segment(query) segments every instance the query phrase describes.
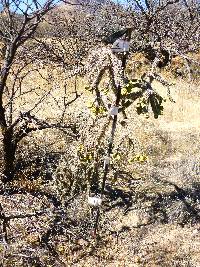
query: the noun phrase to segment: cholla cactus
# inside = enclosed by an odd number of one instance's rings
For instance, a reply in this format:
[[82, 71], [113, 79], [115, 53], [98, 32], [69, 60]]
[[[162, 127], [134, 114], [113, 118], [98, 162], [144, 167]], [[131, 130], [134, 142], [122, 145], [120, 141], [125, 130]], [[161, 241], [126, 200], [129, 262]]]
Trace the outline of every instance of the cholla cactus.
[[102, 77], [106, 70], [109, 70], [113, 87], [116, 88], [119, 86], [123, 87], [125, 83], [124, 70], [123, 71], [122, 60], [123, 56], [119, 53], [113, 53], [111, 47], [103, 47], [99, 49], [98, 49], [91, 54], [88, 60], [88, 62], [86, 68], [89, 74], [89, 79], [88, 79], [92, 90], [96, 90], [97, 89]]
[[98, 105], [102, 101], [100, 93], [98, 87], [105, 72], [108, 70], [110, 76], [110, 80], [112, 84], [112, 89], [116, 97], [117, 91], [119, 88], [123, 88], [126, 82], [126, 79], [124, 75], [126, 56], [129, 49], [129, 43], [132, 29], [124, 29], [124, 30], [117, 32], [105, 39], [103, 41], [106, 46], [101, 47], [90, 54], [86, 67], [85, 66], [85, 71], [89, 73], [88, 78], [91, 90], [96, 92], [97, 99]]

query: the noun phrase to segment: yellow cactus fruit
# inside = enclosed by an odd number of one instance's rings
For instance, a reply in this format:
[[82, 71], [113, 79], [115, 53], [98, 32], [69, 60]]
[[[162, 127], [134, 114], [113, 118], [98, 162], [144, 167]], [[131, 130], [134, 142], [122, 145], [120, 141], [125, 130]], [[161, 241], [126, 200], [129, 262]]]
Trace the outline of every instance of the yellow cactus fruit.
[[127, 93], [127, 89], [126, 88], [122, 88], [121, 93], [121, 95], [126, 95]]
[[80, 144], [77, 149], [79, 152], [83, 152], [84, 150], [84, 145], [82, 144]]
[[88, 101], [86, 104], [88, 108], [94, 107], [93, 106], [93, 102], [92, 101]]
[[133, 163], [134, 162], [142, 162], [140, 163], [147, 161], [148, 160], [148, 156], [146, 155], [138, 155], [140, 154], [136, 155], [133, 157], [129, 159], [128, 160], [129, 164]]

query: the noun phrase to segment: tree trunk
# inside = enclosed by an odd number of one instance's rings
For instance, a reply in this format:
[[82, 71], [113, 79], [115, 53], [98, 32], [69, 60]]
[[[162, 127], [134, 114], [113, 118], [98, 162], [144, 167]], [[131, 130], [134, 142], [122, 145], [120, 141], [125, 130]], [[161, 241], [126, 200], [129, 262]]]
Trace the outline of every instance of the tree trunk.
[[3, 182], [9, 182], [13, 180], [14, 176], [14, 163], [15, 159], [16, 145], [14, 141], [13, 140], [13, 132], [8, 130], [6, 130], [3, 134], [3, 152], [4, 164], [4, 168], [3, 175], [4, 173]]
[[8, 129], [8, 125], [6, 121], [5, 110], [3, 106], [3, 95], [5, 88], [10, 69], [12, 64], [17, 47], [15, 42], [12, 43], [7, 45], [4, 61], [1, 68], [0, 73], [0, 126], [2, 131], [3, 137], [3, 154], [4, 164], [3, 169], [4, 167], [3, 175], [4, 175], [2, 180], [6, 183], [12, 180], [14, 176], [14, 164], [16, 148], [16, 145], [13, 139], [13, 129]]

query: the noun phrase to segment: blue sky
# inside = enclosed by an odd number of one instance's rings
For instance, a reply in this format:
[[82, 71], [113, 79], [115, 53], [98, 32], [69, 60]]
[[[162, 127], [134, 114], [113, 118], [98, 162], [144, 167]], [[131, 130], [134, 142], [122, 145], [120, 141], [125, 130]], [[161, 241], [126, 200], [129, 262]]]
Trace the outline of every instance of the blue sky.
[[[35, 7], [33, 0], [14, 0], [13, 3], [16, 3], [12, 5], [13, 9], [14, 10], [19, 13], [21, 13], [20, 10], [21, 8], [21, 10], [25, 10], [27, 7], [28, 4], [29, 8], [29, 12], [34, 12], [32, 11], [36, 8]], [[127, 1], [125, 0], [112, 0], [115, 2], [123, 4], [123, 3], [127, 3]], [[37, 4], [38, 3], [42, 6], [47, 0], [37, 0]], [[19, 8], [17, 11], [16, 9], [16, 5], [18, 5], [19, 3]], [[55, 2], [59, 2], [59, 0], [55, 0]]]
[[[21, 13], [20, 10], [23, 11], [21, 10], [26, 10], [28, 6], [28, 12], [33, 12], [36, 8], [36, 7], [33, 0], [15, 0], [10, 2], [14, 4], [11, 4], [13, 10], [19, 13]], [[41, 5], [42, 7], [47, 0], [36, 0], [37, 4], [38, 2], [39, 7]], [[54, 2], [59, 2], [59, 0], [55, 0]], [[18, 8], [16, 11], [17, 6]]]
[[[28, 4], [32, 6], [34, 6], [34, 5], [32, 0], [16, 0], [12, 2], [21, 2], [20, 5], [21, 7], [25, 8], [27, 5]], [[122, 3], [122, 4], [127, 2], [125, 1], [127, 0], [112, 0], [115, 2]], [[38, 3], [42, 5], [47, 1], [45, 0], [37, 0]], [[56, 1], [59, 2], [59, 0], [55, 0], [56, 3]]]

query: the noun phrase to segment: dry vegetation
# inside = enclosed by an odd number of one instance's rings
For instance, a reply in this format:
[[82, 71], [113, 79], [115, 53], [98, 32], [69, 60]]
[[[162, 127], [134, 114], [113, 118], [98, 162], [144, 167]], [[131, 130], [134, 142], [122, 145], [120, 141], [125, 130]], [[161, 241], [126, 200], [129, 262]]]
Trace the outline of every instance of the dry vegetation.
[[[199, 266], [199, 198], [200, 155], [199, 150], [199, 85], [178, 79], [171, 92], [177, 104], [166, 101], [164, 108], [164, 116], [156, 120], [151, 117], [147, 119], [138, 115], [132, 106], [128, 111], [128, 118], [124, 127], [119, 123], [116, 136], [115, 149], [121, 158], [113, 160], [113, 165], [107, 185], [99, 230], [100, 238], [94, 239], [92, 235], [92, 226], [93, 222], [87, 202], [88, 186], [87, 175], [79, 174], [78, 164], [85, 164], [86, 172], [92, 162], [78, 163], [77, 150], [81, 142], [89, 151], [93, 150], [94, 134], [97, 130], [91, 116], [87, 103], [92, 96], [86, 92], [72, 105], [65, 116], [66, 121], [69, 117], [79, 118], [83, 117], [88, 119], [84, 123], [83, 136], [81, 141], [71, 140], [66, 134], [56, 130], [44, 130], [26, 137], [19, 147], [18, 156], [22, 165], [26, 163], [16, 179], [12, 184], [15, 188], [20, 188], [20, 194], [1, 195], [1, 203], [9, 219], [7, 228], [8, 240], [8, 245], [1, 245], [1, 252], [3, 266], [88, 266], [92, 265], [101, 266]], [[46, 119], [51, 120], [56, 120], [61, 116], [53, 111], [58, 109], [54, 99], [63, 100], [62, 90], [55, 90], [45, 101], [38, 113]], [[139, 162], [128, 163], [128, 159], [138, 154], [144, 154], [148, 156], [147, 162]], [[57, 197], [62, 203], [60, 208], [56, 208], [56, 202], [52, 196]], [[84, 93], [82, 84], [78, 82], [78, 93]], [[164, 88], [159, 88], [164, 96], [166, 93]], [[40, 83], [41, 89], [45, 90], [44, 84]], [[155, 83], [156, 89], [161, 85]]]
[[[11, 67], [2, 98], [8, 125], [2, 128], [0, 135], [1, 145], [0, 170], [3, 178], [5, 160], [3, 154], [5, 149], [3, 145], [6, 129], [14, 124], [14, 138], [18, 134], [22, 134], [15, 151], [13, 178], [0, 181], [0, 267], [63, 267], [67, 266], [78, 267], [84, 266], [115, 267], [119, 266], [136, 267], [169, 267], [174, 266], [200, 267], [200, 143], [200, 96], [199, 65], [190, 65], [190, 71], [181, 56], [173, 56], [171, 64], [160, 70], [161, 75], [171, 84], [171, 95], [175, 101], [173, 104], [168, 98], [165, 85], [154, 80], [151, 87], [165, 99], [163, 115], [155, 119], [151, 110], [148, 118], [136, 111], [137, 100], [126, 108], [127, 119], [120, 111], [115, 137], [108, 177], [103, 198], [97, 235], [94, 234], [95, 210], [89, 206], [87, 199], [94, 182], [101, 186], [103, 173], [103, 163], [106, 152], [112, 119], [105, 113], [95, 115], [89, 103], [94, 101], [94, 94], [89, 90], [87, 77], [78, 73], [71, 75], [73, 68], [86, 61], [87, 49], [96, 47], [96, 43], [90, 43], [82, 53], [83, 61], [75, 54], [77, 46], [81, 51], [88, 39], [78, 39], [75, 46], [71, 48], [71, 35], [69, 40], [59, 37], [35, 37], [32, 41], [23, 43], [17, 51], [16, 58]], [[140, 52], [130, 54], [127, 64], [126, 72], [129, 78], [140, 81], [142, 75], [151, 68], [151, 61]], [[185, 55], [198, 62], [200, 55], [196, 50]], [[105, 76], [100, 84], [100, 91], [106, 92], [107, 79]], [[41, 29], [52, 30], [50, 25], [43, 24]], [[54, 22], [56, 16], [51, 14]], [[19, 72], [22, 65], [26, 66]]]

